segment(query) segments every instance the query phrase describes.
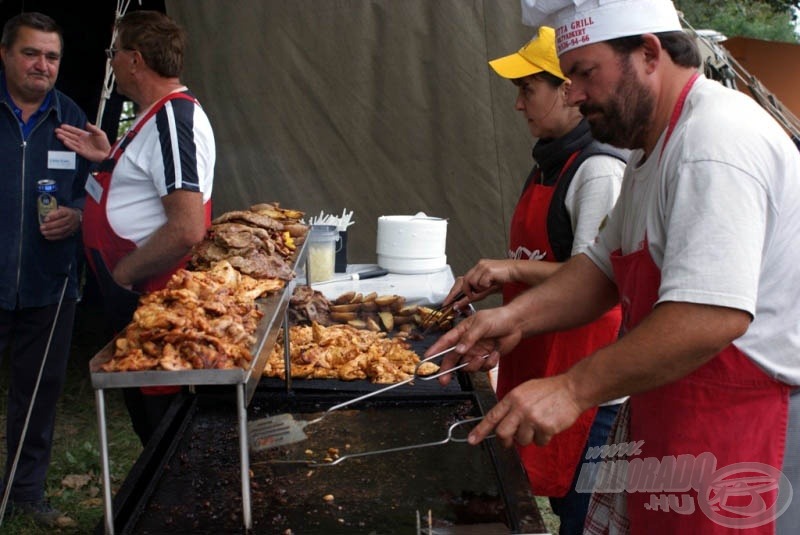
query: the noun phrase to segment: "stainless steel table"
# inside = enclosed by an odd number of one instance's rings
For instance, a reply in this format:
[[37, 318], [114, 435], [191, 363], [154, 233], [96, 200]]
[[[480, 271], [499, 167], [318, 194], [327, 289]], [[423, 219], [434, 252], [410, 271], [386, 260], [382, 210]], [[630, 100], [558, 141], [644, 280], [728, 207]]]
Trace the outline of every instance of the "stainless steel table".
[[[252, 351], [253, 358], [248, 369], [167, 371], [163, 370], [120, 372], [103, 372], [100, 366], [114, 356], [114, 339], [90, 360], [90, 375], [95, 394], [99, 433], [101, 459], [103, 475], [105, 531], [110, 535], [114, 534], [114, 520], [111, 490], [105, 403], [105, 389], [118, 388], [173, 385], [186, 386], [213, 385], [230, 385], [236, 388], [243, 513], [244, 528], [249, 530], [252, 526], [250, 490], [250, 468], [247, 429], [247, 406], [252, 398], [281, 327], [286, 324], [288, 305], [297, 283], [297, 279], [288, 282], [282, 292], [257, 302], [264, 314], [256, 332], [256, 343]], [[295, 271], [303, 272], [306, 250], [304, 244], [297, 253]]]

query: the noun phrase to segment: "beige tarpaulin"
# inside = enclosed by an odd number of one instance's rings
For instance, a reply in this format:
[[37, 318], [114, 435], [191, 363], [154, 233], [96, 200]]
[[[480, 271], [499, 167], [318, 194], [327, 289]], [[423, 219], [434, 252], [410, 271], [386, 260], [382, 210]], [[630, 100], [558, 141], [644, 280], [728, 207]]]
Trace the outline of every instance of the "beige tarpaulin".
[[447, 242], [448, 261], [458, 274], [482, 257], [499, 257], [505, 254], [510, 215], [531, 164], [531, 139], [522, 115], [514, 110], [515, 86], [493, 74], [486, 61], [520, 48], [535, 31], [521, 24], [519, 0], [186, 0], [166, 2], [167, 12], [187, 28], [191, 42], [183, 79], [202, 102], [214, 126], [218, 150], [214, 192], [214, 213], [247, 207], [251, 203], [274, 200], [309, 213], [341, 213], [343, 208], [354, 210], [356, 223], [349, 231], [350, 263], [374, 263], [377, 219], [380, 215], [424, 213], [449, 219]]

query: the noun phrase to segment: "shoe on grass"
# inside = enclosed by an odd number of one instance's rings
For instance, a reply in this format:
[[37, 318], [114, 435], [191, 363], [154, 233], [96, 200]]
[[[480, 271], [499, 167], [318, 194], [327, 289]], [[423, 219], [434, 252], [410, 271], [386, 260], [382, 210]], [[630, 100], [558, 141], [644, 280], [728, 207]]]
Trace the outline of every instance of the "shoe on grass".
[[12, 508], [12, 513], [14, 516], [21, 515], [27, 516], [40, 526], [53, 528], [58, 527], [63, 528], [74, 524], [74, 520], [70, 518], [57, 509], [53, 508], [46, 500], [35, 502], [14, 502]]

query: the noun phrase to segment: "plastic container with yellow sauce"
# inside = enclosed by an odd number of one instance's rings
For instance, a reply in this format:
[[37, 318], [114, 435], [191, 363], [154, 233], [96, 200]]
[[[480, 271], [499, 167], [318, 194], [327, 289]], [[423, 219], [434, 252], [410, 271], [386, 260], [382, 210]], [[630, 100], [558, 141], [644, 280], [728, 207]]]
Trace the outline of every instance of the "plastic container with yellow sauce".
[[313, 225], [308, 235], [306, 271], [307, 284], [312, 284], [332, 279], [334, 275], [336, 248], [336, 243], [339, 239], [339, 234], [336, 226], [332, 225]]

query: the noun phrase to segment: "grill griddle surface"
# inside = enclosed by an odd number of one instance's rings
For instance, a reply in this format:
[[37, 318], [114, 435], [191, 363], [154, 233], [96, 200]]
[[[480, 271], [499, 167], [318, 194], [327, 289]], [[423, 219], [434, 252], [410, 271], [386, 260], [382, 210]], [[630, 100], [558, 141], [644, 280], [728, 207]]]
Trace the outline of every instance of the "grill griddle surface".
[[[264, 462], [271, 458], [322, 460], [329, 448], [338, 448], [340, 454], [439, 440], [445, 437], [449, 425], [457, 420], [478, 415], [480, 410], [469, 400], [445, 402], [404, 404], [380, 401], [351, 410], [333, 411], [321, 422], [307, 428], [309, 440], [283, 448], [251, 453], [253, 529], [257, 533], [283, 533], [289, 529], [296, 534], [372, 533], [376, 534], [415, 533], [418, 512], [426, 527], [429, 510], [436, 527], [507, 523], [500, 487], [488, 448], [456, 443], [408, 451], [346, 460], [337, 466], [310, 468], [304, 465], [277, 465]], [[132, 533], [160, 533], [190, 529], [192, 533], [238, 533], [243, 531], [237, 430], [229, 412], [198, 409], [157, 484], [154, 492], [136, 521]], [[294, 413], [297, 419], [312, 419], [317, 413]], [[325, 495], [333, 495], [333, 501], [325, 501]]]

